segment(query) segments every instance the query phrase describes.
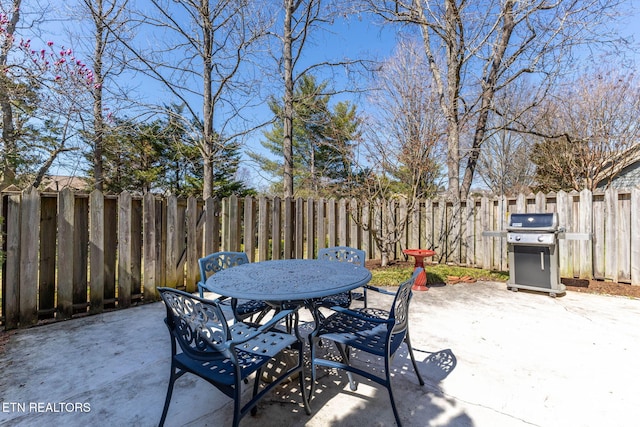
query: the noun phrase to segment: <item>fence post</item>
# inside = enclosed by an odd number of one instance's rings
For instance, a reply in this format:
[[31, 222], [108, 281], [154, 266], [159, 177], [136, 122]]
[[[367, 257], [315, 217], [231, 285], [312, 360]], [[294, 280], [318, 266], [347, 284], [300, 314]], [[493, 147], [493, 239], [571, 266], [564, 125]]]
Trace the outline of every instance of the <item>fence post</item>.
[[204, 203], [205, 218], [204, 235], [204, 255], [206, 255], [220, 251], [220, 200], [217, 198], [207, 198]]
[[462, 217], [463, 221], [462, 249], [461, 259], [464, 265], [471, 267], [475, 266], [474, 251], [475, 253], [474, 242], [474, 204], [475, 206], [474, 200], [470, 197], [466, 198]]
[[256, 246], [255, 241], [256, 237], [255, 214], [254, 198], [250, 196], [246, 196], [244, 200], [244, 225], [243, 229], [244, 233], [243, 237], [244, 247], [244, 251], [248, 256], [250, 262], [255, 262], [255, 250]]
[[327, 219], [328, 237], [328, 241], [327, 246], [332, 247], [337, 246], [336, 229], [337, 229], [336, 212], [336, 200], [332, 198], [327, 201]]
[[605, 191], [605, 205], [606, 229], [605, 234], [606, 238], [605, 247], [607, 252], [607, 256], [605, 259], [605, 277], [615, 282], [618, 280], [618, 273], [617, 269], [618, 265], [617, 261], [618, 253], [618, 208], [618, 194], [617, 190], [613, 188], [610, 188]]
[[313, 198], [308, 198], [306, 202], [306, 255], [308, 259], [314, 259], [315, 255], [316, 237], [314, 232], [315, 230], [314, 224], [315, 226], [314, 215], [315, 211], [314, 200]]
[[269, 201], [265, 196], [260, 196], [258, 203], [258, 261], [269, 260], [269, 229], [268, 225], [269, 217]]
[[197, 201], [195, 197], [192, 196], [187, 199], [186, 220], [186, 291], [190, 293], [195, 292], [197, 282], [199, 279], [199, 273], [198, 260], [202, 250], [198, 247], [197, 224], [198, 220]]
[[119, 308], [125, 308], [131, 305], [132, 282], [133, 278], [132, 265], [132, 247], [131, 234], [132, 226], [131, 222], [132, 214], [132, 199], [129, 191], [123, 191], [118, 198], [118, 229], [117, 233], [118, 237], [118, 292], [117, 299]]
[[294, 220], [295, 218], [293, 210], [293, 204], [291, 198], [285, 198], [284, 203], [284, 259], [291, 259], [293, 254], [294, 246]]
[[326, 218], [325, 202], [324, 198], [319, 198], [316, 204], [316, 226], [317, 248], [318, 250], [327, 247]]
[[[482, 269], [493, 269], [492, 260], [492, 253], [494, 241], [494, 237], [486, 236], [483, 239], [481, 262]], [[480, 215], [480, 226], [481, 230], [494, 231], [493, 224], [490, 224], [490, 201], [488, 197], [484, 196], [481, 198]]]
[[105, 267], [104, 212], [105, 207], [103, 194], [100, 190], [95, 190], [90, 194], [89, 203], [89, 244], [90, 248], [89, 252], [90, 260], [90, 303], [89, 312], [93, 314], [102, 312], [104, 304]]
[[304, 216], [304, 198], [298, 197], [295, 201], [295, 212], [293, 216], [295, 219], [294, 251], [295, 259], [300, 259], [304, 258], [304, 229], [305, 231], [304, 223], [305, 219]]
[[282, 245], [281, 247], [282, 231], [281, 227], [282, 221], [282, 203], [280, 197], [274, 197], [273, 201], [272, 210], [272, 259], [277, 260], [281, 259], [281, 255]]
[[[588, 189], [584, 189], [580, 194], [579, 232], [592, 236], [593, 218], [593, 195]], [[589, 279], [593, 277], [593, 257], [592, 246], [593, 242], [592, 238], [587, 240], [582, 240], [579, 242], [580, 250], [580, 254], [579, 258], [580, 266], [579, 273], [581, 278], [587, 278]]]
[[359, 217], [359, 208], [357, 199], [352, 198], [349, 203], [349, 208], [347, 211], [347, 219], [349, 222], [349, 246], [359, 248], [361, 243], [360, 232], [361, 228], [359, 226], [358, 222], [355, 218]]
[[[564, 191], [557, 192], [556, 201], [557, 206], [556, 208], [558, 216], [559, 226], [567, 228], [570, 224], [571, 219], [570, 215], [571, 211], [569, 207], [570, 205], [570, 196]], [[570, 258], [569, 246], [567, 241], [564, 239], [560, 239], [557, 243], [557, 247], [559, 258], [560, 276], [567, 276], [571, 270], [571, 267], [569, 262]]]
[[37, 302], [38, 290], [38, 254], [40, 222], [40, 196], [36, 188], [31, 187], [22, 193], [21, 214], [20, 224], [21, 228], [20, 237], [20, 289], [19, 293], [20, 309], [20, 326], [23, 327], [37, 324], [38, 320], [38, 306]]
[[156, 209], [155, 196], [149, 192], [143, 196], [143, 219], [142, 221], [143, 231], [143, 293], [144, 301], [156, 301], [156, 294], [155, 290], [158, 278], [156, 276], [158, 259], [157, 258], [156, 248], [158, 243], [156, 229]]
[[348, 227], [346, 201], [343, 197], [338, 203], [338, 245], [343, 246], [349, 246], [348, 237]]
[[167, 196], [166, 209], [166, 278], [167, 286], [174, 288], [178, 287], [178, 277], [182, 277], [178, 272], [178, 264], [182, 248], [178, 242], [182, 241], [183, 237], [180, 233], [177, 197], [174, 195]]
[[7, 205], [7, 213], [5, 218], [6, 226], [6, 257], [5, 262], [6, 268], [3, 275], [3, 281], [6, 285], [3, 295], [4, 312], [6, 329], [14, 329], [19, 327], [20, 321], [20, 236], [21, 229], [20, 222], [20, 216], [21, 195], [9, 195]]
[[372, 259], [375, 254], [374, 248], [376, 246], [371, 243], [370, 221], [370, 205], [369, 201], [365, 201], [362, 206], [360, 210], [360, 221], [362, 232], [362, 243], [361, 248], [365, 251], [367, 259]]

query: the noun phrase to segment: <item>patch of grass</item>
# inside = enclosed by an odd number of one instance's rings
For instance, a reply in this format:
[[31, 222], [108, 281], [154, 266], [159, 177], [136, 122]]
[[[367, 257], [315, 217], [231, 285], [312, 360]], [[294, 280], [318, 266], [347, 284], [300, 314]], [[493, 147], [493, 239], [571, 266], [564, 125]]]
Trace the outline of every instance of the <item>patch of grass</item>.
[[[447, 276], [469, 276], [477, 280], [506, 282], [509, 277], [508, 272], [491, 271], [480, 269], [437, 264], [439, 265], [426, 265], [428, 284], [443, 283], [447, 281]], [[372, 277], [370, 284], [374, 286], [396, 286], [411, 277], [413, 270], [413, 266], [399, 266], [393, 265], [386, 267], [380, 267], [372, 269]]]

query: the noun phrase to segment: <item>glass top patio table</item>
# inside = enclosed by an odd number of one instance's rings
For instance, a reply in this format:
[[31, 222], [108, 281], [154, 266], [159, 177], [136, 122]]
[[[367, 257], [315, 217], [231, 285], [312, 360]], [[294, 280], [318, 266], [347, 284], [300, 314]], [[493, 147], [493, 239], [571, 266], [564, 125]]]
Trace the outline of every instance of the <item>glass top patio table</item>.
[[368, 283], [372, 277], [370, 271], [364, 267], [345, 262], [341, 262], [310, 259], [292, 259], [290, 260], [274, 260], [243, 264], [217, 272], [207, 279], [205, 286], [210, 291], [233, 298], [276, 302], [281, 301], [297, 301], [310, 300], [344, 292], [357, 288]]

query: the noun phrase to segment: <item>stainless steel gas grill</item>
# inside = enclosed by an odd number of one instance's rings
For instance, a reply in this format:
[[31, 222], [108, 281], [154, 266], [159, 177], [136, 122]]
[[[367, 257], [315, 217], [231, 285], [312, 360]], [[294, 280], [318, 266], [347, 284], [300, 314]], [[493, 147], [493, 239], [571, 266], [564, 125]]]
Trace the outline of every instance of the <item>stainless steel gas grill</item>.
[[508, 289], [516, 291], [520, 289], [548, 292], [552, 297], [565, 292], [565, 286], [561, 283], [559, 273], [558, 242], [559, 229], [558, 224], [558, 218], [556, 213], [536, 213], [520, 214], [512, 213], [509, 217], [507, 229], [507, 245], [510, 274], [508, 282]]

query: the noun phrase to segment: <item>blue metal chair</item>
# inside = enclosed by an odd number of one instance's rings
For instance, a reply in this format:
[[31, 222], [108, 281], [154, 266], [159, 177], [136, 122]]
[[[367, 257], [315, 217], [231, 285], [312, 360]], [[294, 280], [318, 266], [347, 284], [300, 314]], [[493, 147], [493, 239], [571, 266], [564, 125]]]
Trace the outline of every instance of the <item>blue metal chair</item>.
[[[362, 250], [344, 246], [339, 246], [335, 247], [318, 249], [318, 259], [325, 260], [343, 262], [349, 262], [364, 267], [366, 258], [366, 253]], [[329, 307], [338, 306], [348, 308], [351, 304], [352, 300], [364, 300], [364, 307], [367, 307], [367, 302], [366, 293], [367, 287], [364, 287], [364, 293], [350, 291], [325, 297], [314, 302], [317, 307]]]
[[[234, 399], [234, 408], [233, 427], [238, 426], [240, 419], [249, 412], [255, 414], [257, 402], [276, 386], [293, 375], [298, 374], [302, 400], [306, 413], [310, 414], [305, 388], [303, 341], [298, 336], [278, 331], [273, 328], [287, 316], [298, 317], [297, 310], [283, 309], [267, 323], [258, 327], [241, 322], [229, 325], [217, 300], [207, 300], [172, 288], [157, 288], [165, 304], [167, 313], [165, 321], [171, 336], [171, 373], [160, 425], [164, 425], [168, 411], [175, 381], [186, 373], [191, 373], [206, 380], [229, 397]], [[283, 368], [260, 389], [263, 367], [286, 349], [297, 352], [297, 362], [294, 366]], [[252, 397], [246, 404], [242, 405], [242, 383], [255, 373]], [[177, 352], [177, 343], [182, 352]]]
[[[199, 265], [201, 280], [197, 283], [200, 297], [203, 298], [204, 291], [209, 291], [206, 286], [206, 280], [210, 275], [222, 270], [243, 264], [250, 263], [245, 252], [216, 252], [199, 259]], [[236, 321], [243, 321], [257, 315], [255, 323], [259, 323], [270, 310], [271, 308], [266, 302], [254, 300], [242, 300], [240, 301], [235, 298], [231, 298], [230, 304]]]
[[[425, 384], [418, 370], [410, 340], [408, 320], [409, 303], [412, 296], [411, 288], [417, 276], [422, 269], [417, 269], [409, 280], [402, 283], [395, 294], [386, 290], [370, 286], [369, 290], [391, 295], [395, 295], [390, 311], [371, 308], [347, 309], [340, 307], [333, 307], [334, 313], [325, 318], [320, 318], [318, 327], [310, 334], [311, 360], [311, 388], [309, 400], [313, 396], [316, 379], [316, 366], [346, 370], [349, 375], [352, 390], [356, 391], [357, 385], [350, 374], [355, 373], [371, 380], [385, 387], [388, 391], [396, 422], [400, 427], [401, 423], [391, 387], [391, 361], [403, 342], [407, 344], [408, 352], [420, 385]], [[350, 352], [352, 348], [384, 359], [384, 376], [376, 369], [368, 370], [352, 366], [350, 362]], [[319, 339], [334, 342], [343, 361], [317, 356]]]

